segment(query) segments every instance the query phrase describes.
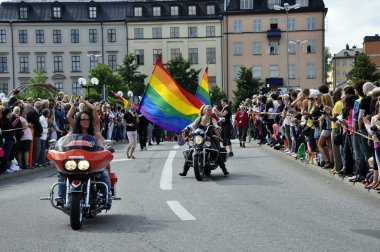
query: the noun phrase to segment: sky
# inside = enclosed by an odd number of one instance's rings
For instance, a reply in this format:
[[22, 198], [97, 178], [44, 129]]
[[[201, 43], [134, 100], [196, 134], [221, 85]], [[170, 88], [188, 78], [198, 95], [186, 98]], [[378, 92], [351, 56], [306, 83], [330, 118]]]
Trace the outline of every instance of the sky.
[[325, 45], [330, 48], [330, 53], [334, 54], [345, 48], [346, 44], [349, 44], [350, 48], [354, 45], [358, 48], [362, 48], [363, 41], [365, 36], [373, 36], [376, 34], [380, 34], [380, 16], [379, 12], [380, 8], [380, 0], [366, 0], [362, 1], [354, 0], [324, 0], [325, 5], [328, 9], [326, 20], [326, 41]]

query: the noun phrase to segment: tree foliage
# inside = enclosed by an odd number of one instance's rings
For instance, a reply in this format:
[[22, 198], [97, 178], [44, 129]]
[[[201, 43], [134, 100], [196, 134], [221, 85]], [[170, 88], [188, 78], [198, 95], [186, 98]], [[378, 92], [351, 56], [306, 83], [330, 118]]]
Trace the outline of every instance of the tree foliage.
[[[45, 99], [50, 98], [51, 94], [48, 90], [35, 87], [31, 85], [27, 90], [28, 91], [22, 94], [21, 95], [21, 99], [26, 99], [30, 97], [34, 99], [41, 98], [41, 99]], [[28, 82], [30, 84], [46, 84], [46, 82], [48, 78], [46, 75], [45, 71], [41, 70], [38, 70], [34, 69], [33, 72], [37, 75], [33, 78], [30, 78]]]
[[138, 71], [139, 65], [136, 64], [136, 58], [134, 54], [129, 54], [124, 57], [122, 65], [118, 67], [117, 71], [126, 85], [129, 90], [133, 92], [135, 96], [141, 96], [145, 89], [144, 79], [148, 76]]
[[356, 56], [353, 68], [352, 69], [349, 74], [352, 81], [355, 82], [362, 79], [370, 81], [375, 81], [379, 80], [380, 76], [380, 74], [375, 72], [377, 67], [376, 64], [372, 62], [369, 56], [364, 53], [358, 53]]
[[227, 94], [216, 85], [215, 85], [211, 88], [210, 92], [211, 104], [214, 105], [219, 105], [222, 98], [227, 98]]
[[197, 70], [193, 68], [191, 68], [191, 64], [189, 60], [185, 60], [182, 56], [181, 53], [179, 56], [174, 59], [170, 60], [167, 64], [166, 67], [168, 71], [172, 76], [177, 83], [187, 91], [191, 93], [191, 94], [195, 94], [199, 84], [199, 79], [198, 77], [201, 70]]
[[237, 86], [236, 90], [233, 90], [234, 97], [233, 98], [233, 103], [232, 107], [235, 111], [238, 108], [239, 104], [247, 98], [251, 98], [254, 94], [259, 94], [259, 89], [262, 83], [261, 84], [261, 79], [253, 77], [252, 68], [247, 68], [243, 66], [242, 66], [239, 71], [238, 75]]

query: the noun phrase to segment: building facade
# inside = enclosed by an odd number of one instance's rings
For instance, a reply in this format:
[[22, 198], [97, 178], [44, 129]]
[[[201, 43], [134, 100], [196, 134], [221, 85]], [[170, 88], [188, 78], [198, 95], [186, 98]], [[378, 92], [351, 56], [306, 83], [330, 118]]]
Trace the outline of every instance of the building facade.
[[364, 37], [363, 48], [363, 52], [367, 54], [370, 58], [372, 62], [374, 62], [377, 66], [379, 71], [380, 69], [380, 38], [379, 34], [375, 34], [375, 36], [366, 36]]

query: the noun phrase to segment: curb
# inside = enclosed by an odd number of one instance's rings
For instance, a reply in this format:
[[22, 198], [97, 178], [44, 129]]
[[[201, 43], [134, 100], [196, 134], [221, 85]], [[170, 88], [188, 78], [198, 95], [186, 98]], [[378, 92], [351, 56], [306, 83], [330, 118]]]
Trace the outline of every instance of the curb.
[[29, 174], [36, 173], [49, 170], [50, 169], [54, 168], [54, 165], [49, 165], [51, 166], [47, 166], [38, 168], [24, 170], [16, 172], [9, 174], [1, 174], [0, 177], [0, 181], [5, 180], [7, 180], [24, 176]]
[[[357, 190], [359, 190], [379, 199], [380, 199], [380, 194], [379, 192], [378, 194], [376, 190], [369, 190], [364, 188], [363, 183], [355, 183], [351, 182], [345, 177], [340, 177], [337, 175], [333, 175], [329, 173], [329, 169], [323, 169], [320, 167], [316, 165], [312, 164], [306, 164], [306, 163], [296, 159], [286, 154], [281, 150], [276, 150], [266, 145], [261, 145], [261, 147], [263, 147], [268, 150], [275, 153], [281, 153], [282, 155], [290, 160], [294, 161], [295, 163], [302, 164], [309, 169], [316, 172], [333, 179], [341, 183], [343, 183], [349, 185]], [[257, 144], [252, 142], [248, 143], [254, 146], [255, 145], [259, 145]]]

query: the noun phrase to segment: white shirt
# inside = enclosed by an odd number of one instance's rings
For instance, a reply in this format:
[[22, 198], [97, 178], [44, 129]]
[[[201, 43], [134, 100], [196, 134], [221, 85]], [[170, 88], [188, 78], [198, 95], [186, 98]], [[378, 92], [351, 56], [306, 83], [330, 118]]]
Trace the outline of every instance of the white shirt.
[[45, 140], [47, 139], [48, 131], [48, 119], [42, 115], [41, 115], [39, 119], [39, 121], [41, 125], [43, 130], [42, 134], [40, 138], [41, 140]]

